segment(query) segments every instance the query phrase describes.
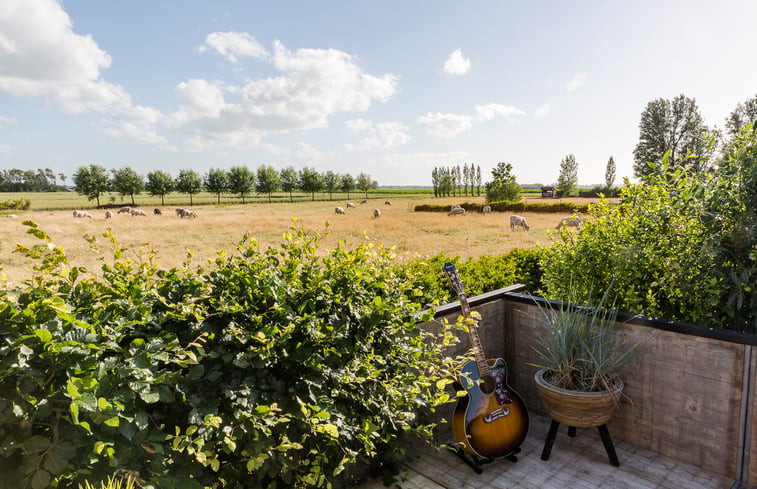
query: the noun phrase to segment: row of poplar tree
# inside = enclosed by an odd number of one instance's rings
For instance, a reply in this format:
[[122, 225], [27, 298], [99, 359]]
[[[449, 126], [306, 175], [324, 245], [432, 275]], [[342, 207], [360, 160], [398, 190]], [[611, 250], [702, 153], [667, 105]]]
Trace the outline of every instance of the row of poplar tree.
[[360, 173], [356, 178], [349, 174], [340, 174], [330, 171], [320, 173], [313, 168], [305, 167], [298, 171], [290, 166], [279, 171], [270, 165], [262, 165], [254, 171], [245, 166], [235, 166], [228, 169], [210, 169], [204, 176], [191, 169], [182, 169], [175, 178], [161, 170], [152, 171], [144, 177], [128, 166], [111, 170], [110, 174], [104, 167], [96, 164], [78, 167], [73, 177], [77, 192], [100, 204], [100, 197], [108, 192], [115, 192], [123, 196], [130, 196], [132, 204], [135, 204], [134, 197], [145, 191], [152, 196], [160, 196], [163, 206], [165, 196], [173, 191], [188, 194], [192, 206], [194, 194], [206, 191], [217, 196], [218, 204], [222, 194], [239, 195], [245, 204], [245, 197], [253, 193], [268, 195], [269, 203], [273, 193], [278, 191], [289, 192], [290, 201], [293, 201], [292, 192], [299, 191], [311, 194], [314, 201], [316, 192], [327, 191], [331, 200], [331, 193], [340, 191], [349, 194], [357, 189], [365, 193], [367, 199], [367, 191], [376, 187], [377, 183], [367, 173]]
[[472, 163], [446, 167], [435, 167], [432, 171], [432, 184], [434, 192], [434, 196], [437, 197], [465, 195], [477, 196], [481, 194], [482, 182], [481, 171], [480, 167]]

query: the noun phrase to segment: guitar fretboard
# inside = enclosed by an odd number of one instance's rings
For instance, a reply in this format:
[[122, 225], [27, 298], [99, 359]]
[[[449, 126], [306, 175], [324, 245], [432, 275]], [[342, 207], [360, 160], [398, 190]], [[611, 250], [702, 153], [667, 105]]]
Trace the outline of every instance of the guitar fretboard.
[[480, 339], [478, 333], [478, 329], [477, 325], [469, 320], [471, 316], [471, 309], [464, 291], [463, 285], [457, 273], [456, 267], [450, 262], [446, 262], [443, 268], [452, 286], [458, 295], [461, 307], [471, 341], [476, 363], [478, 367], [480, 376], [484, 377], [489, 375], [489, 369]]

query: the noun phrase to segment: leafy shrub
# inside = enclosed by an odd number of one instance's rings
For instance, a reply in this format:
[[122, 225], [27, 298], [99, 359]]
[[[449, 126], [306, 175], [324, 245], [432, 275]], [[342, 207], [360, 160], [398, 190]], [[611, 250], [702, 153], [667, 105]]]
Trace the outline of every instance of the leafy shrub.
[[0, 210], [28, 210], [30, 207], [30, 200], [26, 199], [10, 199], [0, 203]]
[[556, 298], [570, 297], [573, 291], [579, 300], [599, 295], [608, 284], [613, 284], [610, 295], [619, 310], [709, 326], [756, 331], [757, 303], [752, 291], [757, 275], [757, 220], [755, 216], [757, 168], [753, 135], [715, 175], [690, 173], [679, 165], [673, 168], [666, 155], [661, 165], [648, 175], [646, 184], [628, 185], [622, 190], [620, 205], [611, 207], [605, 200], [592, 208], [593, 219], [589, 220], [579, 234], [563, 229], [558, 234], [559, 238], [543, 255], [544, 283], [549, 295]]
[[388, 467], [403, 454], [407, 437], [430, 437], [433, 423], [424, 416], [449, 399], [443, 388], [454, 369], [450, 359], [442, 361], [441, 350], [454, 339], [446, 329], [437, 336], [416, 327], [415, 277], [394, 273], [391, 251], [366, 244], [351, 252], [338, 248], [321, 257], [318, 251], [319, 234], [291, 228], [280, 245], [261, 252], [253, 239], [243, 239], [232, 257], [220, 253], [211, 268], [158, 270], [151, 252], [135, 261], [123, 259], [124, 250], [108, 232], [105, 243], [113, 248], [113, 261], [103, 259], [101, 278], [87, 277], [84, 270], [69, 266], [65, 255], [36, 224], [27, 221], [28, 231], [45, 242], [18, 250], [37, 260], [33, 277], [19, 290], [0, 289], [0, 473], [9, 474], [8, 485], [17, 488], [72, 487], [87, 480], [103, 480], [113, 472], [134, 478], [144, 488], [346, 487], [367, 467]]
[[593, 198], [598, 198], [602, 196], [608, 198], [612, 198], [619, 197], [621, 188], [619, 187], [609, 187], [602, 185], [598, 185], [588, 189], [578, 189], [578, 197]]
[[529, 290], [536, 291], [542, 287], [542, 271], [540, 265], [540, 257], [543, 251], [535, 249], [515, 249], [503, 255], [488, 255], [462, 262], [459, 257], [451, 258], [442, 253], [424, 258], [419, 258], [408, 263], [399, 265], [397, 273], [415, 281], [416, 288], [423, 295], [418, 298], [423, 304], [430, 306], [449, 303], [458, 299], [442, 271], [442, 265], [449, 261], [455, 263], [461, 275], [465, 277], [467, 296], [473, 296], [519, 283], [526, 285]]

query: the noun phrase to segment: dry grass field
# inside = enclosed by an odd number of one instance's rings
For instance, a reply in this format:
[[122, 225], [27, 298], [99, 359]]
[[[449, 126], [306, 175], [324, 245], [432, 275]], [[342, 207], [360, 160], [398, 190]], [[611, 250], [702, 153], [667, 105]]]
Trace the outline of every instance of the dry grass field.
[[[309, 202], [196, 207], [197, 219], [180, 219], [171, 207], [162, 207], [163, 215], [153, 216], [152, 207], [143, 209], [149, 214], [145, 217], [132, 217], [126, 214], [116, 214], [107, 221], [102, 210], [89, 210], [93, 219], [74, 219], [70, 210], [14, 212], [16, 217], [0, 217], [0, 267], [10, 282], [31, 278], [30, 261], [14, 251], [17, 243], [30, 246], [40, 241], [25, 233], [27, 227], [20, 222], [31, 219], [50, 235], [54, 243], [63, 246], [71, 266], [85, 266], [93, 275], [99, 272], [98, 254], [91, 250], [85, 236], [95, 236], [106, 260], [113, 259], [103, 235], [109, 227], [120, 244], [129, 250], [126, 256], [136, 259], [152, 248], [159, 257], [158, 264], [164, 268], [179, 266], [186, 260], [187, 250], [193, 251], [192, 263], [199, 264], [215, 257], [218, 250], [233, 252], [236, 244], [248, 230], [263, 248], [281, 243], [283, 234], [293, 224], [304, 229], [326, 233], [320, 245], [323, 252], [338, 245], [340, 239], [349, 248], [369, 240], [385, 246], [395, 246], [399, 259], [443, 253], [467, 259], [487, 254], [500, 254], [514, 248], [531, 248], [552, 243], [550, 233], [555, 227], [561, 216], [556, 214], [523, 213], [531, 227], [529, 232], [509, 230], [509, 214], [493, 213], [487, 215], [472, 213], [462, 216], [449, 216], [445, 213], [413, 212], [413, 207], [421, 203], [444, 204], [471, 202], [483, 202], [483, 197], [438, 199], [422, 196], [394, 196], [390, 207], [382, 200], [369, 200], [368, 204], [357, 204], [355, 209], [346, 209], [346, 215], [334, 214], [334, 206], [345, 206], [344, 202]], [[381, 211], [381, 217], [375, 220], [372, 211], [377, 208]], [[541, 200], [536, 197], [527, 197], [530, 202]]]

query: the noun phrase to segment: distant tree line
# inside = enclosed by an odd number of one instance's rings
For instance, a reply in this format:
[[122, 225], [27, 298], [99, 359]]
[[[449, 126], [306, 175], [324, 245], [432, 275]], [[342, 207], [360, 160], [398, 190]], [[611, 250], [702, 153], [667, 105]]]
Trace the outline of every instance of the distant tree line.
[[58, 189], [57, 178], [58, 176], [65, 185], [66, 176], [62, 173], [56, 175], [50, 168], [45, 169], [29, 170], [12, 169], [4, 170], [0, 170], [0, 192], [25, 192], [54, 191]]
[[435, 167], [432, 171], [432, 184], [435, 197], [456, 196], [468, 195], [475, 196], [481, 195], [482, 182], [480, 166], [470, 163], [470, 165], [466, 164], [447, 167]]
[[346, 192], [348, 200], [352, 192], [363, 191], [367, 199], [367, 191], [378, 186], [367, 173], [360, 173], [356, 178], [349, 174], [338, 174], [332, 171], [320, 173], [312, 168], [306, 167], [298, 171], [290, 166], [279, 171], [270, 165], [262, 165], [254, 171], [243, 165], [231, 167], [227, 170], [213, 167], [204, 176], [191, 169], [182, 169], [175, 178], [161, 170], [152, 171], [144, 177], [128, 166], [109, 171], [97, 164], [79, 167], [72, 177], [78, 193], [96, 201], [100, 207], [100, 197], [109, 192], [114, 192], [131, 199], [131, 203], [135, 205], [135, 196], [145, 192], [153, 196], [159, 196], [163, 206], [165, 196], [174, 191], [190, 195], [190, 205], [193, 205], [193, 196], [203, 191], [216, 195], [218, 204], [223, 194], [239, 196], [244, 204], [246, 198], [252, 194], [267, 195], [270, 203], [274, 192], [280, 191], [289, 193], [290, 201], [294, 201], [292, 192], [298, 191], [310, 194], [313, 201], [317, 192], [328, 192], [331, 200], [333, 192]]

